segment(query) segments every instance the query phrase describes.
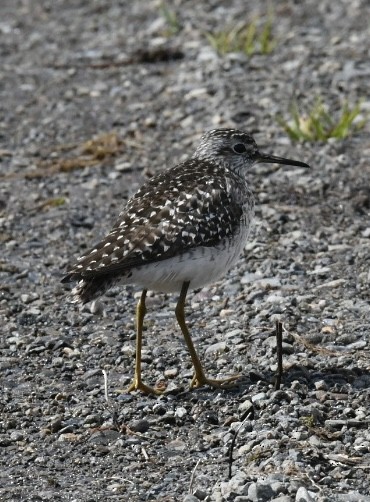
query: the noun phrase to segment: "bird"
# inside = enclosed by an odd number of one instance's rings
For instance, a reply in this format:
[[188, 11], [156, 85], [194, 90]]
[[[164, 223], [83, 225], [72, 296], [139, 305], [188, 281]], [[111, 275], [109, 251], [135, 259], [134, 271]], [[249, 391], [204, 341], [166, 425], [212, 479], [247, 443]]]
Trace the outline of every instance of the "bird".
[[73, 302], [82, 304], [95, 300], [113, 286], [133, 284], [141, 288], [141, 294], [136, 309], [136, 357], [134, 378], [126, 392], [137, 390], [150, 394], [160, 394], [163, 390], [143, 383], [141, 371], [141, 360], [143, 325], [146, 312], [146, 298], [148, 290], [167, 293], [180, 293], [174, 313], [185, 340], [194, 368], [194, 374], [190, 386], [191, 390], [205, 385], [215, 388], [228, 388], [236, 384], [239, 374], [222, 379], [215, 379], [207, 376], [192, 340], [185, 316], [185, 303], [188, 291], [200, 288], [219, 279], [236, 263], [246, 244], [254, 215], [255, 200], [247, 179], [250, 168], [257, 163], [276, 163], [307, 168], [309, 164], [260, 152], [256, 142], [250, 134], [238, 129], [222, 128], [205, 132], [193, 154], [183, 162], [165, 170], [148, 179], [128, 201], [121, 211], [110, 232], [99, 242], [85, 253], [68, 269], [62, 282], [77, 281], [71, 293]]

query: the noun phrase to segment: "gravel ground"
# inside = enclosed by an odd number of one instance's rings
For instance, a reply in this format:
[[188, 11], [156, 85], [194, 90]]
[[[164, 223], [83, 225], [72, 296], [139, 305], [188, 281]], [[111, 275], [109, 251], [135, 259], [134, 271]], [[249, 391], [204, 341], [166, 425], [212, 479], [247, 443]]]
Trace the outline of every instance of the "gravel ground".
[[[369, 261], [370, 255], [369, 122], [360, 133], [340, 142], [292, 144], [276, 121], [276, 113], [285, 114], [293, 97], [304, 107], [320, 94], [335, 110], [345, 98], [352, 104], [363, 98], [363, 111], [369, 110], [370, 7], [367, 0], [274, 1], [277, 48], [272, 54], [248, 58], [236, 53], [218, 57], [205, 39], [205, 32], [268, 12], [267, 2], [175, 1], [167, 4], [177, 12], [180, 26], [173, 34], [160, 11], [160, 1], [52, 1], [2, 0], [0, 26], [0, 160], [0, 295], [1, 348], [0, 495], [3, 501], [220, 501], [370, 501], [370, 464]], [[193, 369], [173, 313], [176, 297], [155, 294], [149, 297], [142, 370], [147, 383], [166, 380], [167, 391], [162, 397], [118, 393], [133, 377], [135, 336], [134, 314], [137, 291], [112, 289], [92, 313], [88, 305], [81, 312], [67, 302], [68, 295], [59, 282], [67, 265], [108, 230], [125, 201], [148, 176], [190, 155], [204, 129], [232, 126], [249, 131], [265, 151], [310, 162], [311, 170], [258, 165], [249, 173], [258, 204], [255, 230], [238, 265], [222, 281], [189, 295], [187, 312], [194, 340], [210, 375], [244, 374], [239, 387], [232, 391], [187, 390]], [[276, 319], [284, 323], [284, 377], [280, 391], [273, 388], [276, 363], [274, 328]], [[105, 400], [103, 370], [107, 371], [109, 402]], [[230, 474], [229, 450], [233, 441], [233, 461]]]

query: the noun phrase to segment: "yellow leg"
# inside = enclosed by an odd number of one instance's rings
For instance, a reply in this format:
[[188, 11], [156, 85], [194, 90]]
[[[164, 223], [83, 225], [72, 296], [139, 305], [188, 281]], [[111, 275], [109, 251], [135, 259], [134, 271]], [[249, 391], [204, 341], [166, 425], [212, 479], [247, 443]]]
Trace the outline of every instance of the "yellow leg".
[[235, 381], [239, 378], [239, 374], [225, 379], [210, 379], [206, 377], [201, 363], [194, 346], [188, 329], [185, 320], [185, 312], [184, 310], [186, 297], [189, 285], [189, 282], [184, 282], [181, 291], [179, 299], [175, 311], [177, 320], [186, 342], [192, 361], [195, 371], [194, 376], [190, 385], [190, 388], [197, 388], [206, 385], [217, 388], [229, 388], [235, 385]]
[[142, 343], [142, 339], [143, 323], [146, 312], [146, 307], [145, 302], [147, 291], [148, 290], [144, 289], [138, 302], [136, 309], [136, 328], [137, 332], [136, 337], [136, 353], [135, 372], [134, 379], [132, 383], [124, 392], [131, 392], [135, 390], [140, 390], [145, 393], [152, 394], [160, 394], [163, 392], [158, 389], [153, 388], [143, 383], [141, 377], [141, 361]]

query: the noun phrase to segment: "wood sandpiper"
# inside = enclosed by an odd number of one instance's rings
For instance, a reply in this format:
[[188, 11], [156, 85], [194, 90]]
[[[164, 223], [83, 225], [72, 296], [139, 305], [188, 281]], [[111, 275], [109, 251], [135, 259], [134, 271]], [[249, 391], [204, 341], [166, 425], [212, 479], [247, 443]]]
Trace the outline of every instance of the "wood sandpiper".
[[82, 255], [70, 269], [62, 282], [73, 280], [79, 281], [72, 293], [75, 302], [85, 303], [95, 299], [115, 284], [134, 284], [142, 287], [142, 293], [136, 309], [136, 362], [134, 379], [127, 391], [139, 389], [144, 392], [159, 394], [160, 390], [144, 384], [141, 377], [141, 356], [143, 323], [146, 310], [145, 302], [147, 290], [163, 292], [180, 292], [175, 312], [177, 320], [187, 344], [195, 371], [190, 388], [206, 385], [217, 388], [224, 388], [232, 385], [238, 376], [217, 380], [206, 377], [186, 324], [184, 306], [188, 290], [199, 288], [216, 280], [235, 264], [246, 243], [254, 212], [254, 198], [246, 179], [250, 167], [256, 163], [273, 163], [304, 167], [309, 167], [306, 163], [260, 153], [254, 139], [245, 132], [234, 129], [215, 129], [204, 134], [195, 152], [188, 160], [149, 179], [126, 204], [109, 234], [91, 249]]

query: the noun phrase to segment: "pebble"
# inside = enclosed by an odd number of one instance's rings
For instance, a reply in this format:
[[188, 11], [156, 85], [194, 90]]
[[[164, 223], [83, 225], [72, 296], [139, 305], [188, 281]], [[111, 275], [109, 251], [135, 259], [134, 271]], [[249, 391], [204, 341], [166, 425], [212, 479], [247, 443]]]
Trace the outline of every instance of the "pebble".
[[198, 488], [194, 490], [193, 495], [199, 500], [205, 500], [207, 497], [207, 492]]
[[54, 420], [52, 420], [48, 426], [48, 427], [51, 431], [53, 433], [57, 432], [62, 429], [62, 417], [57, 416]]
[[248, 490], [247, 477], [242, 471], [238, 471], [229, 481], [224, 481], [220, 483], [220, 487], [222, 496], [227, 499], [228, 497], [232, 496], [248, 495]]
[[248, 493], [248, 497], [250, 501], [255, 502], [262, 502], [269, 501], [274, 496], [274, 492], [271, 486], [268, 484], [257, 482], [249, 484]]
[[80, 440], [80, 435], [72, 433], [63, 433], [65, 434], [60, 434], [58, 437], [58, 441], [61, 442], [72, 443], [76, 442]]
[[182, 502], [199, 502], [200, 499], [197, 497], [191, 494], [187, 494], [182, 500], [184, 501]]
[[129, 427], [132, 431], [136, 432], [143, 433], [147, 432], [149, 430], [150, 426], [149, 422], [145, 419], [138, 419], [140, 420], [135, 420], [131, 422], [130, 421]]
[[261, 402], [265, 401], [267, 396], [265, 392], [263, 392], [253, 395], [251, 399], [252, 399], [253, 404], [257, 404], [258, 406]]
[[35, 292], [33, 293], [26, 293], [21, 295], [21, 301], [26, 304], [28, 304], [38, 299], [39, 299], [39, 294]]
[[167, 444], [167, 449], [170, 450], [177, 452], [181, 452], [186, 450], [187, 446], [185, 442], [180, 440], [173, 440]]
[[167, 378], [173, 379], [174, 378], [178, 375], [179, 371], [178, 368], [169, 368], [171, 369], [166, 369], [164, 372], [164, 377]]
[[208, 357], [215, 357], [219, 355], [224, 353], [227, 349], [227, 345], [226, 342], [222, 341], [211, 345], [206, 348], [205, 355]]
[[11, 441], [16, 441], [14, 442], [21, 441], [24, 439], [24, 434], [20, 431], [13, 431], [12, 433], [11, 431], [10, 437]]
[[308, 491], [306, 488], [302, 486], [298, 488], [295, 499], [295, 502], [315, 502], [317, 499], [317, 494], [313, 492]]
[[177, 407], [175, 411], [175, 416], [179, 418], [182, 418], [186, 416], [187, 414], [187, 410], [183, 407]]
[[249, 411], [253, 409], [253, 403], [248, 399], [244, 401], [238, 406], [238, 411], [243, 415], [248, 413]]
[[327, 390], [328, 387], [325, 381], [324, 380], [320, 380], [315, 382], [315, 388], [318, 390]]

